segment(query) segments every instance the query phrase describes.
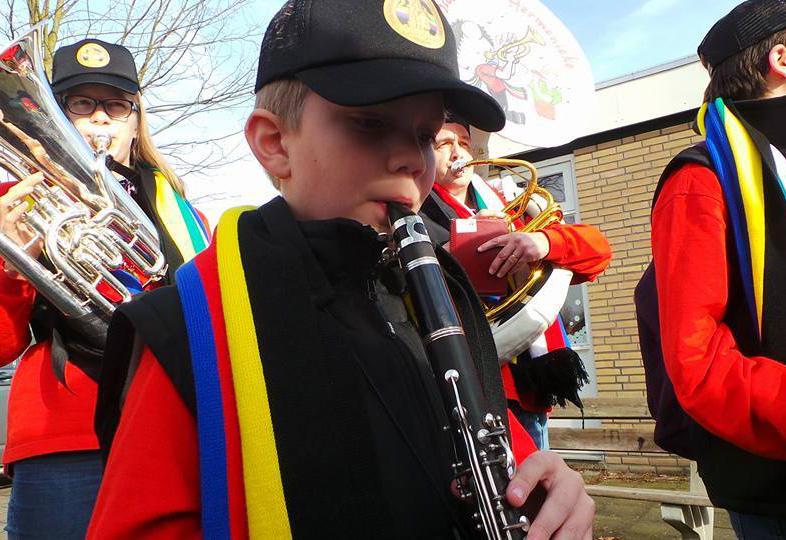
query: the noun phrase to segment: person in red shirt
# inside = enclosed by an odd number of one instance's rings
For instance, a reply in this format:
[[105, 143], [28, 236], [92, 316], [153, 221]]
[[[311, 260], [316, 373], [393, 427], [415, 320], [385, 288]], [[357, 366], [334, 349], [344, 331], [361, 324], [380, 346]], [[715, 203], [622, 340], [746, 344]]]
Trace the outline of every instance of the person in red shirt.
[[[494, 249], [500, 250], [489, 268], [489, 273], [502, 277], [526, 271], [530, 263], [546, 260], [573, 272], [572, 283], [577, 284], [593, 280], [606, 269], [611, 259], [611, 250], [608, 242], [597, 227], [584, 224], [561, 224], [557, 223], [537, 232], [513, 232], [493, 239], [479, 247], [479, 251]], [[433, 238], [440, 243], [448, 242], [451, 219], [466, 218], [475, 215], [491, 217], [505, 217], [501, 212], [490, 209], [504, 204], [505, 198], [474, 173], [473, 167], [468, 167], [458, 172], [451, 170], [451, 164], [460, 160], [469, 161], [473, 159], [470, 126], [457, 115], [449, 115], [448, 120], [436, 138], [437, 178], [434, 189], [421, 209]], [[546, 331], [543, 339], [536, 343], [530, 351], [521, 351], [512, 371], [510, 358], [501, 358], [503, 382], [509, 406], [540, 449], [548, 449], [547, 418], [553, 398], [548, 391], [543, 396], [543, 389], [524, 388], [523, 380], [533, 380], [525, 374], [519, 375], [520, 370], [532, 367], [533, 358], [567, 346], [561, 323], [558, 319]], [[577, 376], [565, 378], [576, 381], [575, 386], [564, 390], [564, 395], [558, 396], [563, 400], [576, 394], [581, 385], [583, 366], [560, 363], [561, 368], [575, 371]]]
[[[101, 351], [93, 342], [84, 341], [81, 329], [69, 325], [48, 300], [37, 294], [30, 282], [0, 257], [0, 366], [19, 360], [11, 386], [8, 408], [7, 438], [3, 459], [6, 474], [14, 477], [6, 529], [10, 538], [84, 538], [102, 474], [102, 463], [93, 426]], [[181, 218], [160, 215], [155, 204], [155, 193], [168, 193], [183, 201], [183, 186], [153, 145], [142, 106], [136, 69], [130, 51], [120, 46], [89, 39], [56, 50], [53, 63], [53, 88], [69, 120], [89, 144], [98, 133], [109, 137], [108, 154], [133, 177], [121, 180], [157, 226], [172, 272], [186, 257], [167, 231]], [[44, 180], [40, 171], [16, 183], [4, 183], [0, 200], [0, 232], [22, 246], [32, 237], [22, 218], [28, 209], [27, 196]], [[38, 160], [47, 156], [24, 129], [24, 122], [11, 123], [12, 111], [0, 112], [0, 122], [12, 136], [29, 145]], [[41, 245], [30, 246], [31, 257], [40, 257]], [[47, 162], [53, 171], [58, 165]], [[208, 240], [205, 229], [202, 245]]]
[[[96, 425], [109, 459], [87, 538], [313, 538], [453, 538], [473, 511], [451, 493], [453, 443], [437, 376], [407, 306], [401, 264], [391, 255], [389, 203], [417, 210], [433, 186], [435, 167], [432, 143], [444, 120], [445, 102], [457, 102], [465, 115], [490, 132], [502, 128], [504, 115], [492, 98], [459, 80], [453, 38], [445, 19], [431, 0], [409, 4], [439, 15], [436, 36], [389, 11], [393, 3], [323, 0], [314, 3], [288, 2], [271, 20], [262, 45], [256, 89], [258, 102], [244, 129], [249, 146], [282, 195], [257, 209], [227, 211], [219, 224], [214, 244], [177, 272], [177, 287], [163, 287], [120, 307], [113, 319], [107, 350], [121, 356], [102, 377]], [[538, 452], [514, 420], [512, 442], [522, 461], [503, 495], [511, 506], [520, 507], [540, 482], [548, 493], [528, 533], [531, 540], [559, 537], [590, 539], [594, 509], [579, 477], [554, 453]], [[491, 411], [506, 412], [491, 334], [477, 299], [449, 255], [440, 249], [437, 254], [464, 325], [485, 395]]]
[[[688, 159], [669, 167], [662, 178], [652, 215], [652, 242], [663, 360], [680, 406], [696, 423], [690, 436], [696, 449], [698, 468], [713, 504], [728, 509], [738, 538], [763, 539], [786, 538], [786, 343], [784, 336], [784, 310], [782, 244], [785, 219], [782, 184], [786, 176], [786, 3], [766, 0], [749, 0], [738, 6], [713, 26], [697, 51], [710, 74], [700, 125], [707, 131], [707, 143], [693, 149], [705, 158]], [[750, 234], [739, 234], [740, 226], [752, 228], [757, 212], [746, 206], [747, 218], [740, 213], [739, 196], [752, 197], [743, 184], [728, 181], [749, 168], [762, 176], [762, 207], [766, 225]], [[750, 286], [749, 264], [756, 245], [764, 245], [763, 289]], [[741, 135], [764, 144], [746, 145], [745, 158], [735, 152]], [[758, 301], [747, 295], [747, 291], [763, 291]], [[724, 116], [716, 116], [717, 107], [726, 112]], [[740, 130], [730, 128], [738, 119]]]

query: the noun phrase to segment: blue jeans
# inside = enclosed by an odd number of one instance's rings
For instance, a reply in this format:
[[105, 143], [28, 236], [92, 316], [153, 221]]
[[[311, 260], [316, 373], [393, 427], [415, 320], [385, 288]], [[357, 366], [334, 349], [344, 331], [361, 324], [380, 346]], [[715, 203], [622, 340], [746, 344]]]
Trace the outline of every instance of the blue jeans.
[[775, 518], [771, 517], [737, 513], [729, 511], [730, 520], [734, 530], [739, 540], [782, 540], [786, 539], [786, 519]]
[[13, 481], [6, 526], [9, 540], [38, 539], [82, 540], [85, 536], [102, 477], [102, 461], [99, 451], [50, 454], [22, 460], [13, 464]]
[[514, 412], [518, 419], [531, 437], [539, 450], [548, 450], [549, 446], [547, 420], [549, 415], [543, 413], [537, 413], [520, 410]]

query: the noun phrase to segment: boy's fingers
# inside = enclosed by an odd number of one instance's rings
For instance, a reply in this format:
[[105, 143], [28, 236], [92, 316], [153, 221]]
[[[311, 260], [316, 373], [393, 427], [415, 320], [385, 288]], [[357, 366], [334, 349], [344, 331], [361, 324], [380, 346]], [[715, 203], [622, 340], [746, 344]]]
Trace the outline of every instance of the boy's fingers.
[[[528, 540], [547, 540], [552, 538], [555, 532], [561, 528], [572, 516], [576, 500], [576, 494], [567, 489], [560, 489], [559, 484], [555, 484], [548, 493], [546, 500], [541, 508], [532, 524], [528, 533]], [[562, 538], [576, 538], [574, 537], [566, 536]], [[582, 525], [582, 534], [584, 528]]]
[[555, 469], [555, 463], [549, 454], [546, 452], [539, 451], [532, 454], [526, 458], [526, 460], [519, 464], [514, 477], [509, 484], [506, 493], [508, 501], [515, 507], [523, 505], [529, 495], [541, 479], [549, 477]]
[[553, 540], [583, 540], [588, 537], [591, 538], [592, 524], [595, 513], [595, 506], [594, 502], [588, 495], [584, 494], [579, 499], [574, 506], [568, 518], [553, 537]]

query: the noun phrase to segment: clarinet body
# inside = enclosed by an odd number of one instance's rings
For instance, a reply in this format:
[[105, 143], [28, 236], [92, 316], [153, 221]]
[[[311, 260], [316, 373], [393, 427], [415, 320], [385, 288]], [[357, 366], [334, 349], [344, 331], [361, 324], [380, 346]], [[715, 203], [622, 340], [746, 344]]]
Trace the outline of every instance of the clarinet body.
[[461, 322], [450, 294], [432, 245], [422, 220], [408, 209], [391, 202], [388, 207], [399, 259], [404, 270], [427, 353], [449, 417], [456, 451], [456, 461], [453, 466], [461, 498], [469, 503], [468, 508], [474, 507], [472, 521], [477, 532], [489, 539], [512, 540], [525, 538], [530, 522], [520, 510], [511, 507], [505, 497], [505, 490], [516, 469], [516, 464], [509, 442], [506, 426], [501, 417], [492, 413], [485, 397]]

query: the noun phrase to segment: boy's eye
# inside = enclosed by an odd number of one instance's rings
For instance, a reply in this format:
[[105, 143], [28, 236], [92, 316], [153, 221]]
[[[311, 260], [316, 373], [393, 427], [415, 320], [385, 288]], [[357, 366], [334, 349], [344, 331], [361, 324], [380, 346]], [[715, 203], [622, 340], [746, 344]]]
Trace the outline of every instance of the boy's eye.
[[355, 124], [362, 129], [370, 131], [374, 131], [384, 129], [386, 125], [382, 119], [371, 117], [357, 117], [353, 119]]

